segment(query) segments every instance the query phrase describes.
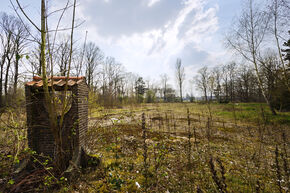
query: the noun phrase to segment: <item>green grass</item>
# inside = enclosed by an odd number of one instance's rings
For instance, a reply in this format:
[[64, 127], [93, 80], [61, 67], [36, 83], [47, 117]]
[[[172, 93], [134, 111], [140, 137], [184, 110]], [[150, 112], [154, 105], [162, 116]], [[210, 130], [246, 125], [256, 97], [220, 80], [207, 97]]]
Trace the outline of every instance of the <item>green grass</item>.
[[[219, 158], [224, 166], [228, 192], [251, 192], [256, 190], [257, 178], [262, 186], [261, 192], [278, 192], [275, 163], [275, 148], [277, 144], [282, 154], [281, 127], [285, 128], [286, 136], [289, 136], [290, 112], [279, 112], [277, 116], [273, 116], [266, 104], [255, 103], [221, 104], [214, 103], [209, 105], [194, 103], [165, 103], [163, 104], [152, 104], [130, 105], [121, 108], [105, 109], [100, 107], [91, 109], [86, 144], [88, 153], [101, 159], [101, 165], [95, 170], [85, 173], [75, 182], [60, 190], [62, 193], [66, 188], [70, 192], [145, 192], [143, 145], [142, 131], [140, 125], [141, 113], [145, 112], [146, 120], [147, 136], [146, 141], [148, 154], [149, 192], [196, 192], [197, 186], [205, 192], [218, 192], [209, 167], [209, 157]], [[11, 172], [12, 164], [7, 158], [8, 153], [13, 152], [15, 141], [2, 140], [1, 147], [7, 147], [7, 151], [0, 153], [0, 171], [7, 176]], [[191, 129], [196, 128], [196, 139], [192, 132], [191, 139], [191, 149], [192, 171], [188, 170], [188, 129], [187, 108], [190, 112]], [[218, 176], [221, 177], [221, 169], [215, 160], [215, 166]], [[5, 134], [14, 140], [13, 130]], [[267, 130], [259, 130], [262, 124], [266, 124]], [[263, 118], [261, 109], [264, 109], [265, 123]], [[282, 158], [278, 158], [282, 167]], [[110, 120], [114, 119], [121, 119], [115, 122]], [[289, 148], [286, 153], [290, 155]], [[136, 182], [142, 186], [137, 187]], [[209, 130], [210, 136], [206, 136]]]
[[237, 121], [245, 122], [258, 123], [258, 121], [263, 122], [263, 116], [265, 117], [265, 121], [269, 123], [286, 125], [290, 124], [290, 112], [277, 112], [277, 115], [272, 115], [272, 114], [269, 108], [266, 104], [262, 103], [231, 103], [227, 104], [211, 104], [214, 114], [222, 118], [224, 118], [234, 120], [236, 115], [236, 117]]
[[[265, 119], [268, 123], [286, 125], [290, 124], [290, 112], [277, 112], [277, 116], [273, 116], [267, 104], [263, 103], [232, 103], [226, 104], [210, 103], [210, 109], [214, 115], [220, 118], [229, 120], [233, 121], [236, 115], [237, 120], [241, 122], [250, 122], [255, 125], [258, 121], [263, 122], [262, 113], [262, 108], [264, 112]], [[103, 113], [112, 114], [119, 114], [133, 112], [144, 112], [156, 109], [160, 112], [172, 111], [178, 114], [184, 114], [188, 107], [193, 114], [199, 114], [205, 116], [209, 116], [209, 109], [206, 104], [190, 103], [182, 103], [184, 104], [176, 103], [165, 103], [163, 104], [150, 104], [131, 106], [126, 106], [122, 108], [111, 109], [107, 109], [95, 110], [91, 116], [92, 117], [97, 117], [105, 114]]]

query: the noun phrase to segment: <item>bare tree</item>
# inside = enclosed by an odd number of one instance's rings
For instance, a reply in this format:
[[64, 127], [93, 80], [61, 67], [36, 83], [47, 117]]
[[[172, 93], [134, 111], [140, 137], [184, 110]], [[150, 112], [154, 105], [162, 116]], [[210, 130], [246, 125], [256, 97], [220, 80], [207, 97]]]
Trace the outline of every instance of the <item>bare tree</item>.
[[115, 58], [111, 57], [106, 57], [106, 59], [103, 66], [103, 72], [102, 70], [103, 78], [103, 95], [105, 104], [112, 106], [114, 102], [117, 98], [117, 96], [121, 94], [120, 91], [121, 84], [124, 78], [124, 71], [122, 66], [120, 63], [116, 62]]
[[279, 32], [281, 29], [279, 28], [288, 27], [287, 23], [288, 23], [290, 18], [289, 13], [290, 9], [288, 3], [288, 8], [286, 2], [282, 0], [272, 0], [269, 7], [269, 12], [272, 17], [272, 21], [270, 23], [270, 29], [272, 34], [274, 35], [277, 49], [280, 61], [282, 65], [283, 75], [284, 82], [288, 90], [290, 91], [290, 87], [288, 78], [287, 77], [287, 71], [285, 63], [283, 59], [283, 58], [281, 50], [280, 41], [282, 38]]
[[235, 99], [235, 84], [236, 70], [236, 66], [237, 66], [235, 62], [232, 62], [227, 65], [226, 64], [227, 73], [228, 71], [229, 83], [229, 88], [230, 100], [232, 103]]
[[199, 89], [203, 92], [204, 98], [207, 103], [208, 103], [208, 91], [209, 79], [209, 75], [208, 68], [206, 67], [202, 67], [204, 68], [199, 69], [198, 74], [195, 78], [196, 84], [198, 88]]
[[14, 39], [15, 51], [15, 56], [14, 75], [13, 92], [14, 96], [15, 96], [17, 92], [17, 88], [19, 72], [19, 62], [20, 60], [23, 56], [25, 49], [26, 45], [27, 47], [28, 42], [27, 38], [28, 38], [30, 34], [29, 30], [29, 26], [26, 26], [28, 25], [22, 23], [19, 19], [16, 19], [15, 24], [16, 24], [15, 29], [14, 36], [13, 34]]
[[[0, 106], [4, 105], [3, 104], [2, 98], [3, 90], [3, 86], [5, 65], [7, 62], [7, 58], [12, 58], [14, 54], [13, 50], [12, 33], [12, 29], [10, 21], [12, 20], [12, 18], [6, 14], [4, 12], [1, 16], [0, 24], [1, 32], [1, 49], [3, 53], [2, 52], [1, 59], [1, 67], [0, 86]], [[10, 64], [8, 59], [8, 63], [6, 68], [9, 72], [9, 68]], [[7, 70], [6, 73], [7, 75]]]
[[215, 83], [214, 92], [215, 97], [216, 97], [218, 102], [222, 101], [220, 100], [221, 88], [221, 83], [222, 75], [221, 70], [219, 66], [217, 66], [213, 68], [212, 71], [212, 75], [214, 78]]
[[214, 100], [213, 99], [213, 96], [214, 92], [216, 85], [215, 87], [216, 81], [215, 83], [215, 78], [212, 72], [209, 73], [208, 82], [208, 89], [210, 93], [210, 101]]
[[161, 80], [163, 92], [163, 98], [164, 102], [167, 102], [167, 86], [169, 78], [167, 74], [166, 73], [161, 75]]
[[80, 56], [76, 61], [76, 66], [75, 64], [76, 72], [77, 77], [79, 77], [82, 71], [83, 65], [83, 60], [86, 49], [86, 44], [88, 31], [86, 31], [85, 40], [84, 39], [83, 49], [79, 52]]
[[[5, 102], [7, 102], [8, 88], [8, 83], [9, 73], [13, 58], [14, 58], [15, 54], [15, 49], [13, 39], [13, 32], [14, 34], [16, 23], [15, 25], [16, 18], [13, 16], [8, 15], [4, 12], [1, 16], [0, 26], [2, 30], [2, 34], [1, 37], [3, 53], [2, 58], [1, 68], [0, 87], [0, 93], [2, 98], [3, 80], [4, 82], [4, 86]], [[5, 71], [5, 77], [3, 77], [4, 75], [4, 69]], [[2, 106], [3, 102], [1, 101]], [[6, 67], [6, 71], [5, 69], [4, 67]]]
[[176, 67], [175, 65], [176, 69], [175, 67], [176, 73], [176, 77], [179, 89], [180, 95], [180, 101], [183, 102], [182, 89], [183, 91], [183, 83], [185, 79], [185, 73], [184, 68], [181, 63], [181, 59], [179, 57], [176, 61]]
[[30, 54], [28, 60], [29, 65], [30, 69], [29, 67], [28, 71], [30, 74], [31, 72], [34, 77], [36, 75], [41, 76], [41, 72], [40, 57], [40, 45], [38, 45], [30, 51]]
[[237, 24], [234, 28], [226, 38], [228, 47], [232, 48], [253, 64], [255, 69], [258, 82], [263, 96], [266, 102], [269, 106], [271, 110], [273, 115], [277, 115], [276, 114], [275, 110], [271, 104], [271, 102], [267, 97], [265, 88], [263, 86], [262, 78], [259, 71], [260, 59], [260, 48], [267, 30], [269, 21], [269, 16], [262, 11], [260, 11], [259, 7], [254, 5], [253, 0], [248, 0], [247, 5], [244, 9], [241, 16], [237, 22]]
[[223, 82], [222, 89], [224, 96], [224, 102], [227, 102], [228, 101], [229, 93], [229, 77], [227, 69], [227, 67], [228, 66], [224, 65], [222, 67], [222, 80]]
[[251, 68], [248, 66], [244, 64], [245, 65], [240, 65], [239, 70], [238, 68], [238, 73], [236, 77], [237, 85], [238, 88], [236, 89], [237, 91], [237, 95], [242, 102], [248, 102], [253, 101], [255, 100], [254, 95], [255, 97], [256, 93], [254, 93], [254, 89], [259, 90], [255, 88], [257, 87], [257, 83], [255, 75], [253, 72], [253, 68]]
[[68, 66], [70, 54], [70, 41], [69, 37], [64, 37], [59, 43], [59, 44], [56, 49], [56, 60], [57, 64], [59, 67], [59, 73], [61, 76], [65, 76], [66, 75], [66, 71]]
[[85, 58], [85, 62], [86, 72], [87, 82], [91, 89], [93, 87], [94, 79], [94, 74], [96, 69], [98, 65], [102, 63], [104, 58], [104, 54], [102, 52], [99, 47], [97, 47], [94, 43], [90, 42], [86, 45]]
[[[19, 19], [14, 16], [5, 14], [7, 13], [2, 13], [0, 21], [2, 50], [3, 50], [1, 64], [1, 75], [0, 80], [1, 78], [0, 90], [1, 90], [0, 94], [2, 97], [2, 90], [3, 86], [2, 84], [4, 72], [4, 66], [5, 68], [5, 77], [4, 84], [5, 100], [7, 105], [8, 92], [8, 88], [11, 80], [13, 79], [13, 95], [16, 95], [18, 79], [19, 75], [19, 62], [23, 54], [24, 49], [27, 43], [27, 39], [29, 35], [28, 26], [22, 23]], [[14, 69], [12, 67], [14, 62]]]
[[[279, 54], [277, 54], [272, 50], [268, 50], [270, 51], [266, 52], [263, 58], [263, 65], [261, 68], [261, 72], [263, 76], [264, 80], [264, 86], [267, 90], [267, 94], [270, 101], [271, 100], [277, 109], [281, 110], [286, 109], [284, 110], [289, 110], [289, 105], [287, 105], [289, 102], [289, 95], [290, 93], [288, 89], [285, 85], [285, 82], [283, 68], [283, 64], [281, 63]], [[289, 74], [288, 77], [289, 79]]]

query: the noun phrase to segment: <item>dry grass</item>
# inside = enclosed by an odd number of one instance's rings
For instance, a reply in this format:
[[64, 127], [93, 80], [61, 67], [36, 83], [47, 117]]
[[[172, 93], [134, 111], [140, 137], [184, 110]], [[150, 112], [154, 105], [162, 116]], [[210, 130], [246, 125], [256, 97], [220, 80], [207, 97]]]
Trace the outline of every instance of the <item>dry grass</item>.
[[[278, 118], [270, 116], [267, 108], [258, 104], [242, 104], [236, 105], [228, 104], [224, 105], [216, 104], [211, 105], [171, 103], [167, 104], [151, 104], [125, 107], [121, 109], [102, 109], [92, 110], [89, 125], [87, 145], [87, 151], [92, 155], [101, 158], [102, 162], [101, 166], [95, 170], [85, 172], [77, 182], [66, 186], [56, 191], [83, 192], [146, 192], [167, 192], [270, 192], [289, 191], [288, 174], [284, 167], [289, 168], [289, 143], [287, 136], [289, 136], [289, 125], [285, 124], [289, 118], [287, 113], [280, 113]], [[144, 134], [142, 139], [141, 116], [145, 112], [147, 133], [145, 141], [147, 154], [146, 172], [144, 168]], [[3, 164], [8, 162], [3, 158], [12, 152], [1, 152]], [[2, 178], [9, 178], [8, 174], [2, 174]], [[190, 112], [188, 120], [187, 113], [187, 108]], [[189, 153], [188, 144], [192, 144]], [[279, 168], [279, 174], [277, 174], [277, 164]], [[187, 127], [190, 120], [190, 128]], [[2, 165], [1, 171], [5, 171]], [[277, 154], [276, 145], [279, 151]], [[147, 182], [144, 176], [148, 177]], [[11, 145], [8, 149], [13, 149]]]
[[[207, 192], [253, 192], [257, 191], [266, 192], [280, 192], [276, 182], [277, 178], [275, 167], [275, 145], [277, 144], [282, 147], [281, 138], [283, 131], [289, 137], [289, 126], [280, 123], [275, 120], [271, 120], [270, 114], [265, 114], [268, 120], [264, 120], [258, 109], [261, 105], [253, 104], [253, 110], [249, 110], [249, 104], [240, 104], [235, 106], [236, 120], [233, 115], [231, 104], [227, 105], [219, 105], [215, 104], [210, 106], [195, 104], [179, 104], [155, 104], [106, 110], [106, 116], [101, 112], [95, 112], [95, 117], [91, 117], [91, 125], [89, 133], [90, 138], [88, 148], [92, 154], [98, 155], [103, 161], [101, 176], [99, 171], [93, 172], [88, 175], [84, 175], [85, 179], [89, 176], [89, 181], [99, 190], [111, 192], [112, 191], [128, 192], [135, 191], [144, 191], [143, 154], [141, 121], [141, 115], [144, 111], [146, 115], [146, 125], [149, 130], [147, 139], [149, 166], [149, 190], [153, 192], [193, 192], [197, 190]], [[224, 190], [219, 190], [209, 164], [211, 158], [220, 162], [214, 162], [218, 177], [224, 182]], [[188, 170], [188, 128], [187, 107], [190, 112], [191, 134], [191, 142], [192, 146], [190, 154], [192, 162]], [[287, 191], [286, 172], [282, 171], [282, 185], [283, 191]], [[79, 182], [75, 187], [77, 191], [79, 185], [92, 191], [92, 187]], [[255, 117], [251, 116], [252, 111], [256, 111]], [[136, 182], [141, 185], [140, 189], [136, 186]], [[286, 162], [290, 163], [288, 156]], [[289, 155], [289, 147], [286, 154]], [[279, 163], [282, 165], [282, 158]], [[219, 163], [222, 163], [222, 170]]]

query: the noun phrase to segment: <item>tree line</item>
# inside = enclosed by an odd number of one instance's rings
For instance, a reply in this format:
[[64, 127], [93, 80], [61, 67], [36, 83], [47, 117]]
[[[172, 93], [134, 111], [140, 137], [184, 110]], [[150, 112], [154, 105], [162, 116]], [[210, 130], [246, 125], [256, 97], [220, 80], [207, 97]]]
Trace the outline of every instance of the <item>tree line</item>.
[[[29, 26], [16, 16], [1, 12], [0, 17], [0, 107], [13, 105], [17, 99], [23, 99], [23, 83], [29, 80], [31, 76], [42, 76], [41, 57], [41, 43], [40, 38], [31, 39], [32, 35], [32, 31]], [[117, 62], [115, 58], [110, 56], [105, 56], [104, 52], [93, 42], [86, 42], [86, 39], [84, 43], [75, 44], [73, 49], [71, 70], [70, 71], [70, 76], [85, 76], [91, 92], [98, 95], [98, 102], [107, 105], [112, 106], [125, 100], [128, 102], [136, 99], [136, 92], [143, 97], [145, 90], [140, 93], [137, 88], [140, 87], [139, 83], [144, 80], [137, 75], [126, 71], [124, 67], [121, 63]], [[54, 41], [53, 48], [47, 49], [46, 60], [46, 68], [48, 76], [66, 76], [68, 70], [70, 57], [70, 34], [59, 34]], [[150, 87], [154, 90], [152, 85], [151, 87], [149, 82], [146, 86]], [[49, 42], [46, 42], [46, 46], [49, 47]], [[49, 65], [53, 60], [53, 66]]]
[[[285, 0], [271, 0], [265, 7], [257, 6], [253, 0], [249, 0], [245, 3], [241, 16], [237, 18], [225, 38], [227, 47], [237, 53], [244, 60], [236, 61], [222, 65], [217, 65], [211, 68], [205, 66], [199, 70], [196, 76], [189, 82], [200, 90], [205, 101], [232, 102], [267, 102], [274, 115], [276, 110], [289, 110], [290, 87], [289, 74], [289, 34], [284, 32], [289, 20], [289, 6]], [[87, 41], [87, 32], [84, 42], [75, 42], [72, 51], [71, 46], [70, 34], [61, 33], [51, 38], [53, 32], [47, 32], [48, 40], [46, 44], [46, 68], [48, 76], [66, 76], [69, 70], [70, 76], [78, 76], [85, 75], [91, 92], [92, 102], [109, 107], [130, 103], [151, 102], [169, 102], [182, 101], [186, 98], [193, 101], [193, 95], [184, 97], [185, 72], [179, 57], [176, 61], [175, 74], [176, 91], [169, 83], [170, 77], [166, 74], [162, 74], [159, 81], [151, 81], [131, 72], [127, 72], [122, 64], [113, 57], [105, 55], [95, 42]], [[5, 13], [1, 13], [0, 18], [0, 102], [0, 106], [8, 106], [24, 99], [22, 86], [24, 81], [27, 81], [29, 74], [42, 76], [41, 57], [41, 38], [33, 33], [31, 26], [27, 24], [19, 17]]]
[[[85, 76], [88, 85], [90, 89], [90, 95], [93, 103], [102, 105], [106, 107], [112, 107], [130, 103], [155, 102], [161, 101], [172, 102], [177, 101], [174, 87], [168, 84], [169, 76], [165, 74], [160, 75], [160, 81], [156, 82], [151, 81], [131, 72], [126, 71], [124, 65], [117, 61], [114, 57], [108, 56], [99, 48], [95, 42], [87, 41], [87, 32], [84, 43], [75, 43], [72, 52], [70, 76]], [[1, 57], [0, 63], [1, 67], [0, 86], [0, 107], [7, 107], [15, 105], [15, 101], [24, 102], [24, 96], [23, 83], [30, 80], [31, 76], [42, 76], [41, 57], [41, 39], [32, 35], [32, 31], [29, 25], [15, 15], [10, 15], [6, 13], [0, 13], [0, 37], [1, 47], [0, 51]], [[70, 46], [70, 34], [62, 34], [51, 40], [54, 43], [46, 41], [46, 70], [47, 76], [66, 76], [68, 71], [71, 51]]]
[[209, 101], [208, 96], [212, 99], [213, 94], [219, 101], [235, 101], [250, 102], [255, 101], [266, 102], [274, 115], [276, 114], [276, 110], [290, 110], [290, 89], [289, 84], [290, 78], [289, 49], [289, 39], [290, 31], [287, 33], [289, 29], [290, 9], [289, 4], [283, 0], [273, 0], [269, 1], [264, 5], [258, 5], [256, 1], [252, 0], [248, 0], [244, 4], [243, 10], [240, 16], [234, 20], [231, 28], [226, 36], [226, 46], [230, 49], [235, 51], [243, 60], [243, 64], [239, 65], [235, 62], [222, 66], [209, 69], [205, 67], [199, 70], [196, 80], [198, 87], [204, 94], [205, 101]]

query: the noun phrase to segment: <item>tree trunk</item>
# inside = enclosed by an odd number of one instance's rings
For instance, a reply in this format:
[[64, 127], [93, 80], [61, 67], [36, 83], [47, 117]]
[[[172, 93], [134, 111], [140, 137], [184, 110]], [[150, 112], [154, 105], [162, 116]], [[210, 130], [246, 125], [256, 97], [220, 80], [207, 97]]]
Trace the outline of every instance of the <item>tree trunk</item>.
[[1, 108], [3, 104], [2, 103], [2, 96], [3, 92], [2, 94], [3, 87], [2, 83], [3, 79], [3, 71], [4, 63], [1, 64], [1, 69], [0, 74], [1, 72], [0, 77], [0, 108]]
[[5, 77], [4, 88], [5, 99], [5, 103], [7, 106], [8, 94], [8, 83], [9, 75], [9, 71], [11, 64], [11, 60], [9, 57], [8, 60], [6, 71]]
[[253, 17], [252, 3], [250, 9], [250, 21], [252, 33], [251, 34], [251, 51], [253, 62], [255, 69], [256, 74], [258, 81], [258, 85], [261, 90], [263, 96], [273, 115], [277, 115], [267, 96], [264, 88], [262, 82], [262, 80], [259, 73], [257, 61], [256, 54], [256, 46], [254, 38], [254, 28]]
[[281, 51], [280, 45], [278, 37], [277, 23], [278, 17], [278, 4], [277, 0], [275, 0], [275, 4], [274, 6], [275, 10], [274, 15], [274, 34], [275, 38], [278, 51], [280, 61], [282, 65], [283, 73], [282, 73], [285, 80], [286, 81], [284, 81], [287, 87], [288, 91], [290, 91], [289, 81], [287, 77], [287, 70], [285, 66], [285, 65]]
[[16, 54], [15, 69], [14, 81], [13, 90], [13, 96], [16, 97], [17, 91], [17, 86], [18, 80], [19, 70], [18, 72], [19, 66], [19, 54], [17, 51]]
[[2, 57], [1, 66], [0, 82], [0, 107], [4, 106], [3, 105], [2, 94], [3, 96], [3, 80], [4, 66], [6, 59], [6, 52], [4, 49], [4, 53]]
[[228, 83], [226, 79], [225, 86], [225, 93], [226, 91], [225, 95], [226, 93], [225, 99], [226, 97], [226, 103], [228, 100]]
[[182, 84], [180, 84], [180, 94], [181, 104], [183, 102], [182, 91]]
[[48, 106], [48, 111], [50, 127], [54, 137], [56, 148], [56, 152], [55, 163], [58, 168], [61, 172], [62, 171], [64, 170], [63, 166], [64, 160], [64, 158], [62, 150], [62, 145], [61, 136], [59, 132], [57, 116], [50, 95], [48, 87], [48, 82], [46, 68], [46, 15], [45, 0], [42, 0], [41, 3], [41, 61], [42, 77], [44, 93], [46, 103]]
[[206, 103], [208, 103], [207, 93], [207, 89], [205, 87], [204, 90], [204, 94]]
[[262, 84], [262, 81], [259, 73], [258, 68], [256, 61], [255, 55], [253, 55], [253, 61], [255, 68], [256, 73], [258, 81], [258, 85], [261, 91], [262, 95], [264, 98], [272, 113], [272, 115], [277, 115], [277, 114], [274, 108], [266, 94], [266, 92]]

